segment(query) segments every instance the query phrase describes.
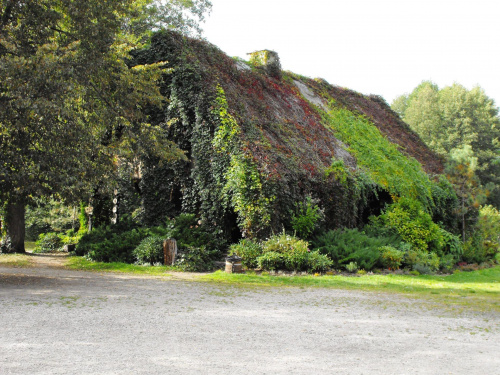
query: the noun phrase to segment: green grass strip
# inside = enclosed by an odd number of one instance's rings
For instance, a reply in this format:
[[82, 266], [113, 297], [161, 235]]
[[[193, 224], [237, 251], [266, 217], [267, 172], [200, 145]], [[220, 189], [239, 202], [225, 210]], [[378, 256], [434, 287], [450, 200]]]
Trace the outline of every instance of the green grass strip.
[[69, 257], [65, 267], [74, 270], [79, 270], [101, 272], [108, 272], [125, 273], [141, 275], [169, 276], [166, 272], [169, 270], [176, 270], [172, 267], [162, 266], [146, 266], [115, 262], [110, 263], [90, 261], [83, 257], [73, 256], [75, 257]]
[[259, 275], [254, 273], [240, 274], [227, 274], [220, 271], [199, 278], [204, 281], [229, 284], [239, 286], [295, 287], [306, 288], [330, 288], [403, 294], [412, 297], [429, 299], [439, 304], [450, 305], [481, 311], [500, 311], [500, 265], [493, 268], [471, 272], [459, 272], [449, 276], [431, 275], [414, 276], [410, 275], [365, 275], [357, 277], [341, 276], [281, 276]]

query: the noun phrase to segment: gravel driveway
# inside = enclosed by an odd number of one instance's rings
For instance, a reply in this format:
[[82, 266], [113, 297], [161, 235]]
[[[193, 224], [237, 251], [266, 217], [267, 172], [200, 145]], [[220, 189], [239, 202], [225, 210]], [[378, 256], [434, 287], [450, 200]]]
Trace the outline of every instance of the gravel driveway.
[[432, 309], [417, 300], [386, 294], [326, 289], [274, 288], [259, 287], [245, 288], [188, 281], [72, 271], [42, 266], [24, 269], [0, 267], [0, 374], [339, 374], [500, 374], [500, 317], [494, 313], [457, 312]]

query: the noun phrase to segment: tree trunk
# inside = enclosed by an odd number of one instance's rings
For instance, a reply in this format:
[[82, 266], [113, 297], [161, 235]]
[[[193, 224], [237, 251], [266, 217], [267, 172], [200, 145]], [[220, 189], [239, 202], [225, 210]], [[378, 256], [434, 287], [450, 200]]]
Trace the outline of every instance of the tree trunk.
[[466, 198], [462, 197], [462, 238], [464, 245], [465, 243], [466, 239], [465, 228], [466, 230], [465, 221], [465, 199]]
[[25, 207], [24, 203], [17, 201], [16, 202], [8, 201], [6, 208], [4, 224], [6, 228], [6, 235], [2, 244], [2, 252], [11, 253], [15, 252], [20, 253], [24, 253], [25, 251], [24, 243], [25, 239]]

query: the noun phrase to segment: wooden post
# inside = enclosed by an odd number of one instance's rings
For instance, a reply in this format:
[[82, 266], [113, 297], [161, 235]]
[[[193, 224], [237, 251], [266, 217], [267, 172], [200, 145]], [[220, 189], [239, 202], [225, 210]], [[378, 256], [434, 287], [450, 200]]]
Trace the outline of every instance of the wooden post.
[[174, 264], [176, 255], [177, 255], [177, 244], [175, 239], [168, 239], [163, 242], [164, 258], [164, 264], [169, 266]]

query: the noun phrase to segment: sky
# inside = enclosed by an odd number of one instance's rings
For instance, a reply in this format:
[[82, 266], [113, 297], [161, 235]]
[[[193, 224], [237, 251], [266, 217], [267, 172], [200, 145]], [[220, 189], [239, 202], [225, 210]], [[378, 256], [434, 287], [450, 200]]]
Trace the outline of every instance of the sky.
[[213, 6], [212, 11], [203, 25], [204, 37], [230, 56], [236, 56], [248, 60], [247, 53], [264, 49], [274, 50], [279, 53], [282, 69], [313, 78], [320, 77], [335, 85], [348, 88], [364, 94], [382, 95], [389, 104], [398, 96], [410, 92], [424, 80], [431, 80], [441, 88], [458, 83], [470, 89], [478, 85], [500, 106], [500, 0], [332, 0], [211, 0]]

